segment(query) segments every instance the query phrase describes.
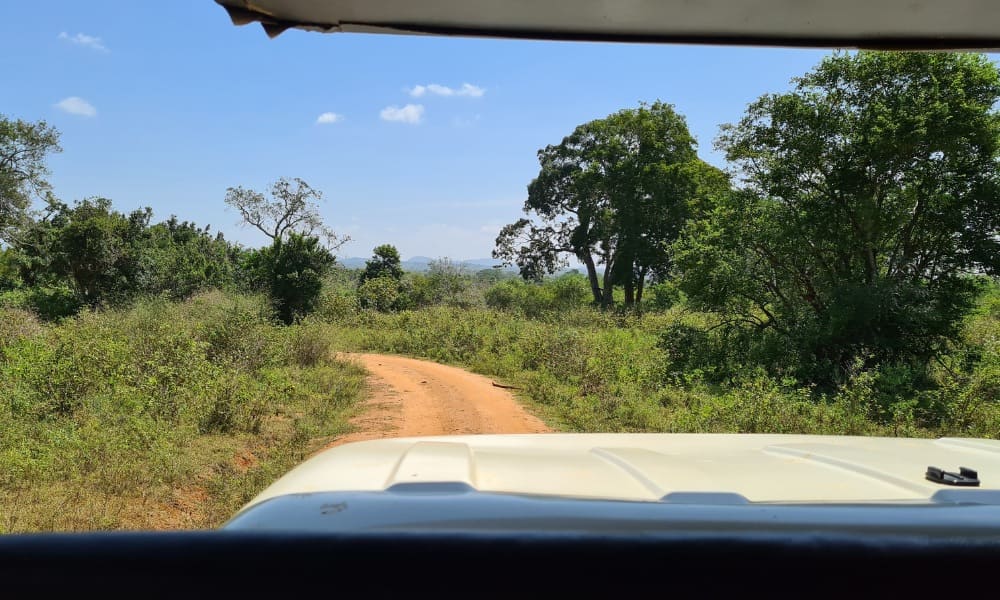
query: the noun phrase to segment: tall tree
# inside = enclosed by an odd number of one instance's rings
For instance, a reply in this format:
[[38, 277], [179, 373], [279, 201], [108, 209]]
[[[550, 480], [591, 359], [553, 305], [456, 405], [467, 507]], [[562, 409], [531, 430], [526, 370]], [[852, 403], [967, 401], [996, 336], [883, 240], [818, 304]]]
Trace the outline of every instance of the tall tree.
[[501, 229], [493, 256], [518, 265], [525, 279], [538, 279], [566, 265], [566, 255], [573, 256], [585, 265], [594, 302], [606, 306], [613, 304], [613, 285], [623, 285], [626, 306], [641, 300], [644, 283], [653, 270], [667, 270], [666, 251], [690, 212], [692, 203], [708, 183], [725, 186], [725, 176], [696, 157], [696, 144], [683, 119], [669, 104], [658, 102], [618, 112], [582, 125], [560, 143], [539, 150], [540, 173], [528, 187], [524, 218]]
[[318, 202], [322, 200], [322, 192], [312, 188], [300, 178], [281, 178], [271, 186], [269, 198], [263, 193], [241, 187], [231, 187], [227, 189], [225, 200], [227, 204], [239, 211], [243, 222], [259, 230], [274, 242], [286, 238], [294, 232], [307, 237], [317, 237], [325, 241], [328, 249], [334, 252], [351, 238], [344, 236], [339, 236], [330, 228], [324, 224], [319, 213]]
[[366, 261], [366, 266], [359, 279], [359, 285], [363, 284], [370, 279], [375, 279], [381, 277], [387, 277], [399, 282], [403, 276], [403, 270], [401, 266], [401, 258], [397, 249], [392, 244], [383, 244], [374, 248], [372, 258]]
[[677, 248], [684, 290], [695, 304], [721, 313], [730, 325], [764, 330], [784, 340], [781, 346], [815, 366], [819, 378], [835, 379], [860, 355], [870, 360], [926, 360], [943, 340], [956, 335], [958, 322], [971, 303], [975, 285], [968, 273], [997, 273], [1000, 265], [1000, 117], [994, 107], [1000, 98], [1000, 77], [994, 64], [985, 56], [973, 54], [860, 52], [833, 54], [795, 83], [789, 93], [765, 95], [749, 106], [741, 122], [723, 128], [718, 144], [741, 175], [741, 189], [726, 197], [709, 218], [694, 222]]
[[43, 121], [33, 123], [20, 120], [11, 120], [0, 114], [0, 241], [10, 242], [15, 231], [26, 223], [31, 202], [35, 198], [43, 198], [50, 193], [51, 188], [47, 180], [48, 172], [45, 162], [47, 154], [60, 151], [58, 131]]

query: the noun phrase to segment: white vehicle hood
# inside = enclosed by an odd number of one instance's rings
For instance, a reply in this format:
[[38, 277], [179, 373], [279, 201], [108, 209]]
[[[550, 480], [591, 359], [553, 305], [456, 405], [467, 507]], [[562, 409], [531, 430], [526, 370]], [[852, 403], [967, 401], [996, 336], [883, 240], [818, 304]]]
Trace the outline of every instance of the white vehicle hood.
[[[647, 502], [675, 501], [688, 496], [699, 499], [738, 497], [752, 503], [934, 503], [955, 490], [978, 495], [991, 504], [1000, 504], [1000, 441], [962, 438], [921, 439], [792, 435], [710, 434], [535, 434], [428, 437], [389, 439], [348, 444], [322, 452], [288, 473], [255, 498], [247, 507], [284, 495], [330, 492], [369, 492], [449, 485], [486, 493]], [[930, 466], [957, 473], [961, 467], [977, 470], [980, 486], [960, 488], [926, 480], [925, 473]]]

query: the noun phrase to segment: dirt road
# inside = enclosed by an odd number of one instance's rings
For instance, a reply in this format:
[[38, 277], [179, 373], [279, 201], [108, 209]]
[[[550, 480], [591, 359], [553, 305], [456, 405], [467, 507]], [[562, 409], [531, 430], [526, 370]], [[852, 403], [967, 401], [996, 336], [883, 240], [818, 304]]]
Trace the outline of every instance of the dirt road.
[[369, 372], [370, 395], [364, 412], [352, 421], [359, 430], [334, 441], [328, 448], [350, 442], [389, 437], [491, 433], [538, 433], [551, 431], [542, 421], [527, 412], [507, 390], [494, 386], [491, 379], [457, 368], [426, 361], [390, 355], [368, 354], [340, 354], [341, 358], [359, 361]]

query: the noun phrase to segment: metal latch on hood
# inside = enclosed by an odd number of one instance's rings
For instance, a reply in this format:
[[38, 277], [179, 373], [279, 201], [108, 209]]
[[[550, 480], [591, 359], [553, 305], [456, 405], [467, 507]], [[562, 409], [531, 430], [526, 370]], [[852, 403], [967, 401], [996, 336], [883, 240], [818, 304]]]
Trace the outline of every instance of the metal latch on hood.
[[928, 466], [925, 476], [927, 480], [937, 483], [955, 486], [967, 486], [978, 487], [980, 484], [977, 471], [964, 467], [959, 467], [959, 473], [949, 472], [933, 466]]

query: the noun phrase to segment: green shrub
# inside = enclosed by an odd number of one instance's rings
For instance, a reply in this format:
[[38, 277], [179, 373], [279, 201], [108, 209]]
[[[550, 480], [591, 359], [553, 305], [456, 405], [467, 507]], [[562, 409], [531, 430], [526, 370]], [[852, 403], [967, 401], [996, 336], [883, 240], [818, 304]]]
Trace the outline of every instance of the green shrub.
[[358, 297], [353, 290], [347, 292], [326, 288], [322, 294], [315, 315], [325, 322], [331, 323], [351, 320], [356, 316], [360, 308]]
[[551, 288], [553, 308], [557, 310], [568, 310], [587, 304], [591, 296], [590, 288], [586, 277], [576, 273], [569, 273], [556, 278], [542, 285]]
[[[262, 472], [279, 473], [303, 458], [318, 439], [346, 430], [346, 415], [363, 390], [363, 373], [355, 366], [333, 361], [324, 325], [311, 323], [286, 328], [273, 323], [266, 303], [260, 297], [238, 297], [210, 291], [180, 303], [148, 299], [127, 310], [91, 311], [44, 326], [19, 309], [0, 309], [0, 531], [46, 528], [145, 527], [157, 524], [156, 504], [173, 489], [205, 485], [211, 488], [225, 478], [237, 449], [254, 444]], [[239, 507], [232, 495], [204, 499], [205, 513], [191, 516], [190, 526], [215, 526]], [[253, 474], [242, 491], [252, 495], [269, 481]], [[142, 506], [142, 511], [129, 513], [128, 506]]]
[[387, 312], [395, 308], [399, 300], [399, 282], [391, 277], [376, 277], [365, 281], [358, 287], [358, 303], [363, 308], [383, 312]]
[[[18, 308], [6, 308], [0, 307], [0, 353], [4, 348], [24, 339], [31, 339], [41, 334], [44, 330], [35, 315], [30, 311]], [[2, 360], [2, 354], [0, 354], [0, 360]]]
[[303, 367], [312, 367], [330, 362], [332, 343], [329, 331], [318, 323], [307, 321], [295, 326], [289, 335], [289, 352], [291, 363]]
[[571, 284], [563, 286], [563, 299], [557, 304], [555, 286], [536, 283], [528, 283], [518, 279], [510, 279], [499, 283], [486, 290], [484, 296], [486, 305], [491, 308], [519, 313], [528, 318], [536, 319], [541, 318], [558, 309], [568, 310], [575, 304], [573, 296], [575, 287]]
[[313, 312], [319, 304], [324, 277], [334, 265], [334, 258], [327, 249], [320, 244], [318, 238], [291, 233], [286, 239], [278, 239], [270, 246], [257, 251], [249, 259], [252, 278], [259, 281], [267, 292], [277, 317], [285, 324], [289, 324]]
[[283, 338], [275, 329], [269, 319], [269, 311], [258, 298], [238, 298], [232, 301], [226, 300], [214, 305], [197, 296], [193, 302], [205, 311], [205, 316], [197, 325], [195, 331], [196, 338], [207, 343], [206, 354], [209, 361], [218, 365], [253, 372], [269, 366], [280, 364], [285, 358], [287, 349], [283, 346]]
[[666, 310], [676, 305], [682, 301], [682, 294], [675, 284], [668, 282], [662, 282], [648, 286], [648, 300], [644, 300], [644, 305], [649, 309], [661, 311]]
[[74, 291], [64, 285], [57, 286], [41, 286], [18, 289], [0, 293], [0, 307], [16, 308], [30, 311], [45, 320], [50, 321], [57, 320], [77, 313], [82, 306]]

